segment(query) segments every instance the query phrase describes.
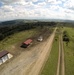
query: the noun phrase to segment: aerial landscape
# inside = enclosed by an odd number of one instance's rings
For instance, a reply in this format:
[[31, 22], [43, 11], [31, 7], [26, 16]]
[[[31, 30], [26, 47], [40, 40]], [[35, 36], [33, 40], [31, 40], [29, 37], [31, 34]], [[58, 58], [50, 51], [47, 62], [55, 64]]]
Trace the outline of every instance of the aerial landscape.
[[0, 0], [0, 75], [74, 75], [74, 14], [74, 7], [73, 0], [34, 0]]

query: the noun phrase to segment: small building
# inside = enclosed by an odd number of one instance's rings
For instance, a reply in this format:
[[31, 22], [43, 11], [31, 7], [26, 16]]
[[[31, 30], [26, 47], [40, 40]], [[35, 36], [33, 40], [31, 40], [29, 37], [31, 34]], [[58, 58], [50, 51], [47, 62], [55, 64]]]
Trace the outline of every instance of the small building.
[[32, 42], [32, 39], [30, 39], [26, 40], [25, 42], [23, 42], [21, 47], [27, 48]]
[[7, 61], [9, 59], [13, 57], [13, 55], [12, 55], [7, 51], [3, 50], [5, 51], [0, 52], [0, 65]]

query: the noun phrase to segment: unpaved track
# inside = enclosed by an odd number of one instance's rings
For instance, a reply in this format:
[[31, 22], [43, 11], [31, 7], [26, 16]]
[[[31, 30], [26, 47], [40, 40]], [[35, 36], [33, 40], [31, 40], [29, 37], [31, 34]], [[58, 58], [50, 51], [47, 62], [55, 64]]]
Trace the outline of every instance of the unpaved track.
[[60, 67], [60, 52], [61, 54], [60, 47], [60, 35], [59, 37], [59, 50], [58, 61], [57, 70], [57, 74], [55, 75], [59, 75]]
[[64, 53], [63, 44], [62, 35], [63, 34], [59, 35], [59, 52], [58, 61], [57, 70], [57, 74], [55, 75], [65, 75], [65, 66], [64, 57]]
[[32, 69], [30, 71], [28, 74], [29, 75], [39, 75], [39, 73], [43, 65], [45, 60], [50, 53], [53, 41], [55, 34], [55, 30], [54, 32], [51, 36], [47, 41], [45, 47], [44, 46], [43, 51], [40, 55], [39, 58]]
[[[55, 31], [53, 33], [46, 41], [42, 42], [34, 47], [26, 51], [25, 51], [18, 56], [19, 57], [14, 58], [14, 60], [12, 60], [8, 63], [4, 64], [5, 65], [3, 69], [0, 68], [0, 75], [38, 75], [43, 64], [48, 54], [50, 54], [52, 44], [55, 34], [56, 28]], [[3, 66], [2, 64], [1, 66]]]
[[64, 75], [65, 75], [65, 66], [64, 55], [63, 43], [62, 39], [62, 35], [61, 34], [61, 39], [62, 51], [62, 68], [61, 72], [62, 70], [61, 74]]

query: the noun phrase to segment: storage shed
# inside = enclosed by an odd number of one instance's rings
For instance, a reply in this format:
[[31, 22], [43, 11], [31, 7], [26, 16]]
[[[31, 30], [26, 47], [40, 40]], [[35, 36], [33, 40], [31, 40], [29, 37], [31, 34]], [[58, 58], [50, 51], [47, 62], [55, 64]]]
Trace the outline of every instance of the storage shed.
[[13, 55], [12, 55], [7, 51], [3, 50], [5, 51], [0, 52], [0, 65], [5, 62], [9, 59], [13, 57]]
[[32, 39], [30, 39], [26, 40], [24, 43], [23, 41], [22, 47], [26, 47], [25, 48], [31, 44], [32, 43]]

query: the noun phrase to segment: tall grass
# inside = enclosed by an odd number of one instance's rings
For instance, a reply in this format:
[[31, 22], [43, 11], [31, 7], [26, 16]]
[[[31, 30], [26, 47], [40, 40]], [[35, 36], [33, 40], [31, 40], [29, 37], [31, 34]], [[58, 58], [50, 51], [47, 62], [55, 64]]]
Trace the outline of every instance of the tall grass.
[[65, 55], [65, 65], [66, 75], [74, 75], [74, 66], [73, 68], [74, 64], [74, 28], [66, 27], [63, 29], [66, 30], [69, 36], [70, 40], [69, 44], [68, 45], [67, 47], [66, 44], [67, 43], [64, 43], [64, 47]]

